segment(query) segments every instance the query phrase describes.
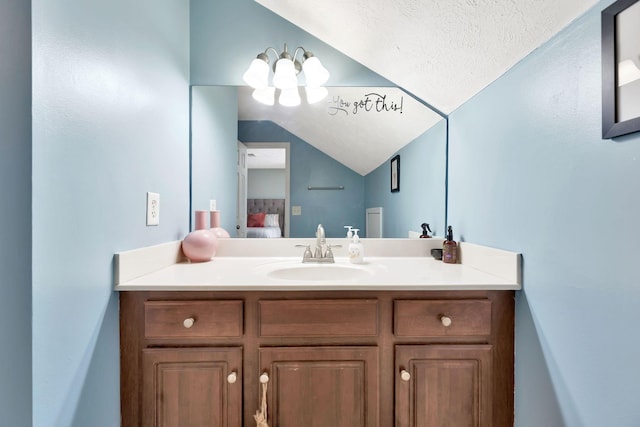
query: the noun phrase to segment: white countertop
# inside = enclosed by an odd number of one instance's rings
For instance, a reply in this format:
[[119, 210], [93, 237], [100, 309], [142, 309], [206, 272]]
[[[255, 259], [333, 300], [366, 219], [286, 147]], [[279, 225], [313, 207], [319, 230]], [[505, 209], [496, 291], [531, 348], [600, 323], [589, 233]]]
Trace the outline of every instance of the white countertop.
[[[262, 251], [255, 250], [254, 246], [266, 243], [246, 242], [253, 239], [231, 239], [225, 248], [219, 248], [217, 256], [210, 261], [202, 263], [191, 263], [183, 260], [179, 251], [180, 241], [116, 254], [116, 291], [245, 291], [266, 290], [272, 291], [311, 290], [520, 290], [520, 254], [464, 243], [460, 245], [461, 264], [446, 264], [427, 255], [431, 247], [441, 246], [441, 241], [417, 242], [412, 239], [401, 239], [393, 243], [365, 242], [373, 254], [377, 255], [376, 245], [407, 247], [412, 246], [411, 251], [395, 250], [395, 254], [401, 256], [367, 256], [363, 265], [350, 264], [347, 258], [338, 256], [335, 264], [302, 263], [302, 256], [258, 256]], [[295, 280], [273, 277], [272, 271], [282, 268], [325, 268], [340, 267], [359, 270], [365, 273], [351, 279], [329, 280]], [[238, 252], [250, 254], [253, 256], [237, 256]], [[270, 245], [283, 245], [281, 238], [279, 242]]]

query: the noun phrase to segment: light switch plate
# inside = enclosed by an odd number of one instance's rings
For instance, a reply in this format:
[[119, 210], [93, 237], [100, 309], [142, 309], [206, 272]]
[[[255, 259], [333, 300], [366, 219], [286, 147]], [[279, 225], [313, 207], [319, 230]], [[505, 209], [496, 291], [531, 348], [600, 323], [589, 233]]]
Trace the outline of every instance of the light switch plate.
[[159, 225], [159, 210], [160, 206], [159, 193], [147, 192], [147, 198], [146, 221], [146, 226], [155, 226]]
[[292, 206], [292, 215], [297, 216], [301, 215], [301, 206]]

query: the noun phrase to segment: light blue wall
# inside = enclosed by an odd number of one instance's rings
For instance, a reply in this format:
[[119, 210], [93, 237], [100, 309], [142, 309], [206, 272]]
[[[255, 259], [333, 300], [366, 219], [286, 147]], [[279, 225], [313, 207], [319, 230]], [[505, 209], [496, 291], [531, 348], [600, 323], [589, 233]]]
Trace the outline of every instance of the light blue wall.
[[[365, 177], [365, 208], [383, 207], [383, 237], [407, 238], [409, 230], [421, 231], [420, 225], [425, 222], [429, 224], [431, 229], [438, 236], [443, 237], [445, 226], [445, 188], [444, 183], [446, 151], [446, 121], [443, 120], [396, 153], [392, 157]], [[400, 191], [392, 193], [390, 189], [390, 161], [396, 154], [400, 154]]]
[[[113, 427], [119, 425], [119, 375], [118, 296], [113, 290], [113, 256], [116, 252], [183, 238], [188, 231], [189, 71], [189, 3], [170, 0], [101, 0], [86, 2], [66, 0], [33, 0], [33, 356], [33, 426]], [[146, 191], [160, 192], [160, 226], [145, 227]]]
[[[636, 388], [640, 379], [637, 367], [640, 345], [631, 335], [640, 318], [637, 308], [640, 298], [633, 263], [638, 255], [640, 204], [638, 197], [640, 138], [637, 134], [609, 142], [600, 139], [600, 93], [599, 12], [611, 1], [606, 1], [451, 115], [450, 221], [466, 240], [524, 253], [524, 290], [517, 301], [516, 417], [518, 426], [637, 426], [640, 422]], [[115, 426], [119, 421], [117, 297], [112, 290], [112, 253], [184, 237], [188, 229], [188, 98], [189, 50], [188, 5], [167, 0], [78, 2], [33, 0], [33, 370], [34, 426]], [[266, 45], [304, 45], [329, 64], [336, 53], [250, 0], [219, 2], [192, 0], [192, 83], [237, 85], [248, 62]], [[12, 81], [0, 98], [0, 130], [14, 132], [18, 144], [1, 143], [0, 174], [11, 173], [11, 189], [0, 182], [0, 195], [14, 201], [12, 210], [0, 210], [1, 233], [27, 235], [30, 205], [28, 114], [26, 40], [28, 4], [2, 0], [0, 52], [16, 60], [0, 64], [0, 78]], [[18, 321], [2, 322], [1, 336], [22, 343], [28, 333], [29, 288], [28, 247], [10, 245], [3, 239], [0, 256], [14, 288], [0, 300], [2, 315], [16, 313]], [[3, 380], [0, 397], [9, 407], [10, 425], [25, 425], [30, 385], [12, 386], [9, 402]], [[378, 84], [368, 71], [354, 63], [352, 69], [332, 66], [331, 84]], [[25, 344], [17, 353], [0, 352], [0, 366], [26, 382]], [[161, 226], [144, 227], [145, 192], [161, 193]]]
[[286, 196], [286, 175], [284, 169], [249, 169], [247, 181], [248, 185], [247, 194], [247, 198], [261, 198], [284, 199]]
[[[318, 223], [322, 223], [327, 237], [341, 237], [346, 234], [343, 226], [348, 224], [364, 230], [364, 178], [355, 172], [316, 149], [309, 144], [270, 121], [239, 121], [238, 126], [238, 134], [241, 142], [290, 142], [290, 205], [302, 207], [302, 216], [290, 216], [290, 237], [314, 237]], [[338, 186], [343, 185], [345, 190], [328, 190], [308, 191], [307, 186]]]
[[0, 199], [2, 203], [0, 210], [0, 413], [0, 426], [31, 426], [32, 401], [31, 348], [32, 313], [31, 294], [32, 275], [31, 270], [31, 196], [32, 192], [31, 183], [31, 9], [30, 2], [19, 0], [0, 0]]
[[[314, 53], [332, 73], [326, 86], [393, 86], [393, 84], [277, 15], [252, 0], [215, 1], [207, 0], [191, 0], [191, 84], [196, 85], [245, 85], [241, 78], [252, 60], [269, 46], [281, 51], [286, 43], [291, 54], [297, 47], [302, 46]], [[271, 51], [269, 55], [272, 62], [276, 56]]]
[[[220, 211], [221, 227], [232, 233], [236, 228], [237, 196], [236, 176], [237, 172], [237, 109], [237, 91], [236, 87], [214, 86], [198, 86], [192, 87], [191, 168], [198, 173], [192, 174], [191, 192], [192, 210], [209, 210], [209, 200], [216, 200], [216, 208]], [[192, 218], [192, 229], [196, 221]]]
[[450, 129], [449, 220], [463, 240], [524, 253], [524, 291], [517, 296], [516, 367], [516, 427], [564, 426], [575, 427], [636, 427], [640, 425], [638, 398], [640, 347], [637, 328], [640, 323], [640, 290], [637, 267], [640, 251], [640, 133], [613, 140], [601, 140], [601, 88], [600, 11], [612, 2], [606, 0], [595, 7], [451, 115]]

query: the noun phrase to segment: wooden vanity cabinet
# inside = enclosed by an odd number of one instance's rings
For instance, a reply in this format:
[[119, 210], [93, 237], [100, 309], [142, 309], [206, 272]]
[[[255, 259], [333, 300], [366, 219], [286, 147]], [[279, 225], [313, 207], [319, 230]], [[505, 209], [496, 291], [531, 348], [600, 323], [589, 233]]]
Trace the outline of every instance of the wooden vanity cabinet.
[[492, 347], [488, 345], [422, 345], [418, 346], [398, 346], [396, 350], [396, 368], [401, 374], [396, 376], [396, 425], [401, 426], [432, 427], [466, 426], [493, 426], [492, 407]]
[[441, 344], [396, 345], [396, 381], [396, 425], [418, 427], [477, 426], [503, 425], [494, 423], [492, 412], [493, 348], [491, 344], [472, 343], [468, 344], [454, 343], [466, 339], [485, 339], [491, 343], [493, 301], [489, 299], [472, 298], [466, 299], [415, 299], [394, 301], [394, 334], [400, 338], [415, 338], [419, 340], [437, 340], [445, 337], [452, 341]]
[[514, 296], [512, 291], [410, 291], [164, 292], [136, 292], [121, 292], [121, 386], [122, 426], [166, 427], [171, 426], [256, 426], [253, 416], [260, 407], [261, 391], [260, 376], [267, 380], [268, 423], [270, 427], [325, 425], [340, 427], [513, 427]]
[[378, 348], [370, 346], [331, 346], [315, 347], [268, 347], [260, 348], [260, 365], [263, 371], [269, 373], [270, 395], [269, 426], [312, 426], [355, 427], [378, 426]]
[[150, 294], [134, 292], [120, 294], [121, 380], [121, 398], [122, 426], [163, 427], [177, 426], [184, 427], [242, 427], [242, 397], [243, 351], [242, 344], [244, 315], [242, 299], [228, 299], [183, 300], [168, 298], [157, 300]]
[[237, 379], [241, 375], [242, 357], [242, 347], [230, 348], [152, 348], [143, 350], [142, 365], [142, 417], [140, 425], [144, 427], [169, 427], [173, 426], [190, 427], [210, 426], [215, 427], [240, 427], [242, 419], [242, 384]]

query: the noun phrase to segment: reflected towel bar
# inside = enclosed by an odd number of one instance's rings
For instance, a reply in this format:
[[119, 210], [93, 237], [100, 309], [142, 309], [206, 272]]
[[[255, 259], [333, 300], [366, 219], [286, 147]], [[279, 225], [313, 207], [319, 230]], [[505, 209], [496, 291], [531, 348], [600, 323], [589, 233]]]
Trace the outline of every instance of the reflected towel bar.
[[308, 190], [310, 191], [315, 190], [344, 190], [345, 187], [343, 186], [324, 187], [318, 187], [308, 186]]

